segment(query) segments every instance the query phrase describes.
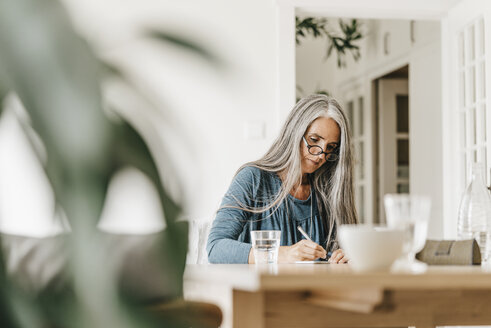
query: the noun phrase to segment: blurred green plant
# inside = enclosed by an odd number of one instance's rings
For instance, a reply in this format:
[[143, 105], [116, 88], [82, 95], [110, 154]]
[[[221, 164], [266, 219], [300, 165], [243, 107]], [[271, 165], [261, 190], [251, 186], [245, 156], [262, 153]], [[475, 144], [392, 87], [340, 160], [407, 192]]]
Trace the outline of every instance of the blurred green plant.
[[[308, 96], [301, 87], [297, 85], [296, 88], [296, 99], [297, 103], [302, 97], [304, 97]], [[320, 89], [318, 85], [316, 89], [312, 94], [320, 94], [328, 96], [330, 96], [330, 93], [326, 90]]]
[[297, 16], [296, 19], [296, 44], [301, 45], [301, 39], [306, 37], [307, 35], [311, 35], [315, 38], [326, 38], [327, 42], [327, 46], [325, 60], [329, 58], [333, 50], [335, 50], [337, 57], [337, 63], [338, 67], [346, 67], [346, 54], [347, 52], [351, 53], [355, 61], [360, 60], [360, 51], [359, 46], [355, 43], [364, 38], [360, 29], [362, 27], [356, 19], [351, 19], [350, 23], [346, 23], [341, 19], [339, 19], [339, 31], [331, 31], [328, 27], [328, 21], [324, 18], [309, 17], [301, 18]]
[[[112, 267], [104, 238], [95, 228], [101, 213], [110, 179], [120, 169], [127, 166], [134, 167], [148, 176], [157, 189], [166, 222], [160, 249], [167, 260], [161, 264], [167, 273], [167, 280], [172, 282], [168, 294], [175, 298], [182, 297], [182, 280], [187, 249], [187, 222], [178, 221], [182, 207], [172, 199], [162, 184], [160, 172], [146, 143], [140, 135], [124, 118], [111, 121], [102, 109], [101, 83], [108, 73], [125, 78], [118, 67], [99, 60], [87, 42], [78, 36], [62, 6], [56, 0], [0, 0], [0, 111], [3, 98], [8, 92], [16, 92], [30, 116], [32, 126], [43, 142], [47, 156], [45, 170], [54, 192], [57, 205], [62, 208], [71, 225], [70, 244], [70, 267], [67, 285], [62, 291], [47, 290], [35, 295], [25, 294], [7, 275], [4, 262], [0, 251], [0, 327], [157, 327], [181, 327], [180, 318], [159, 315], [157, 322], [129, 295], [118, 293], [116, 268]], [[160, 42], [170, 43], [197, 54], [214, 65], [220, 62], [218, 58], [198, 45], [177, 36], [160, 31], [150, 31], [147, 35]]]

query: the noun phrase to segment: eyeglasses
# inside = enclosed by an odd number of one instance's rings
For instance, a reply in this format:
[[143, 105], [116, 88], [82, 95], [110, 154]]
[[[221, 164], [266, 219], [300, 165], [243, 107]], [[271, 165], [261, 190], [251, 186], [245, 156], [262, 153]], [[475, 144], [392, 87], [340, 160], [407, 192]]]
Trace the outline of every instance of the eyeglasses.
[[323, 151], [322, 147], [315, 145], [309, 145], [304, 136], [303, 140], [310, 154], [318, 156], [318, 155], [325, 154], [325, 157], [326, 161], [331, 161], [329, 162], [337, 161], [339, 157], [338, 153], [337, 152], [338, 148], [337, 145], [328, 144], [326, 148], [326, 152]]

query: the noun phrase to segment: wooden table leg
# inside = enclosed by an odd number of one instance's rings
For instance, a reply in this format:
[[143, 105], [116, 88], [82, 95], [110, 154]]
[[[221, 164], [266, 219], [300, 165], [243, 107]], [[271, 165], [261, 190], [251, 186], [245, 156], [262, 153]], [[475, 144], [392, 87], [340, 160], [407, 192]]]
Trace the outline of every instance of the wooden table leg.
[[265, 328], [265, 318], [264, 297], [264, 293], [260, 292], [250, 292], [235, 290], [233, 292], [233, 328], [248, 328], [252, 327], [257, 328]]

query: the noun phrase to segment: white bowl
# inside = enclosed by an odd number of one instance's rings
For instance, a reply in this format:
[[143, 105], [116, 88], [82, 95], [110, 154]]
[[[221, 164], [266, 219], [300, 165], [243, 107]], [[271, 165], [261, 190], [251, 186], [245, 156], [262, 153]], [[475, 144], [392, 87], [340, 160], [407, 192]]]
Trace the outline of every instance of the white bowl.
[[375, 227], [371, 225], [341, 225], [339, 228], [339, 242], [349, 260], [350, 266], [356, 271], [382, 271], [389, 270], [396, 259], [402, 255], [404, 238], [404, 231], [382, 227]]

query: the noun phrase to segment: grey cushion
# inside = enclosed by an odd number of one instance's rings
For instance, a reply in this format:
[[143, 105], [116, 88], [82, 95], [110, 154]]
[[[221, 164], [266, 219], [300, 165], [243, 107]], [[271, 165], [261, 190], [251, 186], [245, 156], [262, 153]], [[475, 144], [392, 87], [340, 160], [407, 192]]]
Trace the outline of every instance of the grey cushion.
[[[101, 233], [105, 238], [105, 249], [108, 260], [107, 265], [115, 265], [120, 291], [131, 295], [132, 299], [140, 301], [163, 300], [174, 298], [182, 292], [182, 285], [176, 283], [175, 277], [166, 263], [170, 263], [169, 256], [169, 250], [165, 251], [162, 249], [164, 232], [145, 235], [126, 235]], [[4, 234], [0, 234], [8, 274], [21, 288], [28, 292], [37, 293], [51, 288], [60, 289], [65, 288], [69, 278], [68, 274], [69, 258], [69, 240], [70, 234], [66, 234], [43, 238], [37, 238]]]
[[39, 238], [13, 235], [1, 233], [0, 236], [5, 259], [7, 272], [11, 278], [25, 290], [29, 292], [37, 292], [45, 288], [59, 288], [64, 282], [68, 256], [66, 244], [66, 234], [49, 237]]
[[141, 301], [163, 300], [170, 299], [180, 296], [182, 289], [182, 285], [175, 282], [174, 270], [170, 266], [172, 254], [169, 253], [173, 250], [163, 250], [163, 243], [164, 233], [155, 233], [146, 235], [134, 235], [106, 234], [108, 246], [108, 254], [114, 256], [120, 289], [123, 293], [130, 294], [132, 298]]

